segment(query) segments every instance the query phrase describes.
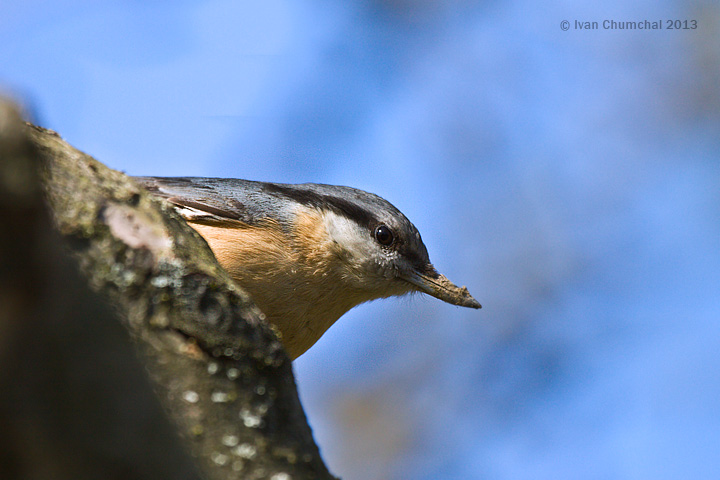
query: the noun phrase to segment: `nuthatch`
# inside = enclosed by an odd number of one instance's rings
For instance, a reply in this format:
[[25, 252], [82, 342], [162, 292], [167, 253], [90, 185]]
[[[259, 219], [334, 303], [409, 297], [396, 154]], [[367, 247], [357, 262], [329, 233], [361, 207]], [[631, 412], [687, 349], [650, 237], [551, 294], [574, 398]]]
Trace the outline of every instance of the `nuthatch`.
[[465, 287], [458, 287], [436, 271], [430, 262], [426, 248], [417, 229], [399, 210], [379, 196], [350, 187], [315, 184], [278, 184], [234, 179], [137, 177], [137, 181], [152, 193], [169, 201], [185, 219], [208, 243], [219, 262], [250, 295], [269, 321], [279, 329], [282, 341], [290, 357], [294, 360], [312, 346], [339, 317], [358, 304], [376, 299], [413, 292], [423, 292], [451, 304], [473, 308], [481, 307]]

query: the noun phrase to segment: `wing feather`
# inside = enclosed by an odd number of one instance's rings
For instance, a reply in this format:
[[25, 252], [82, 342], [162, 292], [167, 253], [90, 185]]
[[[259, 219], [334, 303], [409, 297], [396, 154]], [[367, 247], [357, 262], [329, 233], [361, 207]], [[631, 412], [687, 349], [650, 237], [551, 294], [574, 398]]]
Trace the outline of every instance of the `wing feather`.
[[246, 204], [234, 197], [227, 196], [225, 192], [219, 192], [212, 184], [201, 182], [204, 179], [180, 177], [173, 178], [165, 177], [134, 177], [144, 188], [154, 195], [163, 198], [175, 206], [178, 213], [188, 221], [203, 223], [226, 223], [230, 221], [236, 221], [248, 224], [252, 224], [257, 220]]

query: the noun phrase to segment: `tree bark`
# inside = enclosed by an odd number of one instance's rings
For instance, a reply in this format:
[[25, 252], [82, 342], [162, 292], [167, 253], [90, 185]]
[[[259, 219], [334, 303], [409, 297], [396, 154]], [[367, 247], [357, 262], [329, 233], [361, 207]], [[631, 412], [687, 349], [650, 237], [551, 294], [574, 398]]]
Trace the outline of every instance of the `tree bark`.
[[[273, 331], [249, 298], [217, 263], [206, 243], [166, 204], [150, 196], [127, 176], [109, 168], [67, 144], [54, 132], [23, 123], [7, 104], [0, 104], [0, 209], [2, 213], [0, 289], [0, 389], [0, 425], [9, 449], [0, 454], [10, 465], [11, 478], [60, 478], [198, 478], [198, 474], [212, 480], [245, 479], [332, 479], [320, 456], [298, 398], [290, 361]], [[91, 370], [98, 362], [105, 370], [90, 376], [100, 387], [116, 408], [99, 405], [111, 414], [104, 419], [91, 400], [67, 404], [65, 414], [80, 414], [82, 426], [94, 418], [113, 425], [110, 432], [94, 426], [70, 435], [67, 430], [78, 426], [68, 419], [58, 421], [54, 406], [37, 397], [52, 390], [46, 383], [49, 371], [57, 366], [54, 383], [62, 382], [61, 396], [84, 396], [85, 390], [71, 392], [65, 377], [82, 376], [76, 369]], [[107, 358], [107, 350], [124, 352], [128, 346], [116, 338], [103, 350], [88, 347], [101, 341], [87, 333], [114, 329], [116, 317], [129, 330], [160, 401], [185, 445], [180, 448], [152, 401], [138, 366], [118, 369], [111, 359], [131, 363], [129, 355]], [[57, 440], [75, 435], [84, 444], [134, 445], [141, 460], [124, 457], [124, 449], [109, 448], [102, 455], [69, 447]], [[136, 425], [125, 431], [122, 423], [132, 423], [128, 411], [137, 412], [154, 431], [145, 431]], [[24, 361], [37, 364], [42, 375], [13, 369]], [[48, 453], [44, 468], [34, 468], [32, 451]], [[43, 409], [49, 418], [37, 417], [34, 431], [17, 419], [39, 415]], [[86, 357], [53, 365], [54, 358], [71, 359], [78, 352]], [[74, 270], [78, 269], [93, 292], [88, 292]], [[36, 333], [54, 331], [50, 339]], [[66, 251], [75, 262], [69, 266]], [[186, 450], [196, 459], [196, 469]], [[46, 353], [48, 345], [57, 355]]]

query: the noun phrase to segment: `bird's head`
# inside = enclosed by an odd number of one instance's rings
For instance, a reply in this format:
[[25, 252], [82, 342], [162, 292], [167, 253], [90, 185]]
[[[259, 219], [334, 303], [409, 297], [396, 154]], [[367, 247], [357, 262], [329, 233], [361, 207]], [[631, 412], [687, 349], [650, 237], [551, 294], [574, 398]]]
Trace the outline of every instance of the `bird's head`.
[[374, 194], [349, 187], [311, 184], [293, 185], [293, 194], [299, 202], [312, 206], [320, 212], [329, 238], [338, 253], [339, 261], [343, 264], [345, 280], [353, 287], [368, 292], [372, 299], [414, 292], [422, 292], [454, 305], [480, 309], [480, 304], [473, 298], [465, 287], [458, 287], [435, 269], [431, 263], [427, 250], [417, 229], [401, 212], [386, 200]]

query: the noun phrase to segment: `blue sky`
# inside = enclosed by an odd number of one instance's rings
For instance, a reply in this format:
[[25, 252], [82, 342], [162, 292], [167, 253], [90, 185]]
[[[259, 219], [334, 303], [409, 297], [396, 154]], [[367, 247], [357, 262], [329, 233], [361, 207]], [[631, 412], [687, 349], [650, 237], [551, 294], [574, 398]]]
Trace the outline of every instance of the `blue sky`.
[[[466, 285], [485, 308], [469, 312], [422, 296], [373, 302], [349, 312], [295, 366], [301, 395], [320, 447], [333, 472], [347, 479], [714, 478], [720, 466], [715, 446], [720, 443], [720, 273], [720, 38], [720, 8], [712, 2], [565, 3], [434, 1], [405, 2], [235, 1], [120, 2], [0, 0], [0, 89], [20, 100], [38, 123], [58, 131], [68, 141], [111, 167], [136, 175], [194, 175], [351, 185], [383, 195], [416, 224], [438, 269], [459, 284]], [[699, 19], [697, 30], [619, 31], [561, 31], [561, 21], [671, 19]]]

